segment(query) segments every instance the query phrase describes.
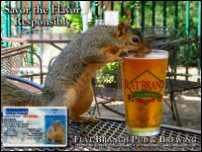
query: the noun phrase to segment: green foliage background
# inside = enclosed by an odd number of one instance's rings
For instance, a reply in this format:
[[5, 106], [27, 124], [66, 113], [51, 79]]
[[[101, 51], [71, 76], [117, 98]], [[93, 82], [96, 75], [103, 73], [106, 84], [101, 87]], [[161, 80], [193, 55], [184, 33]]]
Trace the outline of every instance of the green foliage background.
[[[114, 10], [120, 11], [119, 20], [124, 21], [129, 19], [127, 15], [123, 12], [126, 10], [132, 11], [134, 19], [132, 24], [130, 25], [134, 28], [141, 28], [141, 17], [142, 1], [124, 1], [123, 6], [121, 1], [114, 1]], [[176, 64], [179, 66], [198, 66], [200, 55], [200, 50], [196, 44], [189, 44], [187, 45], [179, 46], [177, 53]], [[101, 86], [114, 87], [118, 87], [117, 83], [118, 81], [120, 68], [119, 63], [115, 62], [107, 65], [100, 70], [97, 74], [97, 83]], [[189, 27], [190, 31], [189, 36], [192, 37], [197, 35], [198, 24], [199, 20], [198, 11], [198, 1], [190, 1], [190, 10]], [[180, 37], [187, 37], [186, 32], [185, 26], [186, 11], [185, 13], [186, 7], [186, 1], [178, 1], [178, 27], [177, 32]], [[166, 16], [166, 23], [168, 29], [175, 30], [175, 9], [176, 5], [175, 1], [167, 1]], [[89, 26], [93, 26], [95, 22], [95, 19], [102, 19], [104, 10], [102, 9], [100, 4], [96, 1], [91, 1], [91, 7], [93, 19], [89, 24]], [[157, 27], [163, 27], [163, 7], [164, 1], [156, 1], [155, 14], [156, 14], [155, 23]], [[145, 17], [144, 23], [146, 27], [152, 27], [152, 1], [144, 1]], [[68, 16], [72, 21], [72, 27], [76, 27], [77, 31], [82, 30], [82, 24], [81, 19], [78, 14], [77, 16], [72, 15]]]
[[[176, 65], [181, 66], [198, 66], [198, 65], [200, 61], [200, 50], [198, 45], [194, 44], [189, 44], [187, 45], [179, 46], [179, 50], [177, 50], [177, 52]], [[119, 63], [115, 62], [117, 63], [112, 63], [107, 65], [102, 69], [100, 71], [97, 76], [98, 85], [99, 84], [101, 84], [105, 86], [110, 86], [117, 87], [117, 83], [120, 81], [117, 81], [118, 77], [119, 70]], [[123, 6], [124, 10], [130, 10], [133, 12], [134, 20], [132, 24], [130, 25], [134, 28], [138, 27], [137, 28], [141, 27], [141, 16], [142, 2], [140, 1], [125, 1]], [[197, 28], [199, 20], [198, 11], [198, 1], [190, 1], [190, 13], [189, 24], [190, 31], [189, 35], [190, 37], [197, 36]], [[180, 37], [186, 37], [185, 23], [185, 19], [186, 11], [185, 13], [186, 2], [184, 1], [179, 1], [178, 4], [178, 27], [177, 31]], [[167, 28], [173, 30], [175, 29], [175, 2], [173, 1], [167, 1], [167, 10], [166, 8], [167, 13], [166, 20], [167, 24]], [[158, 27], [162, 27], [163, 25], [163, 1], [156, 1], [156, 5], [155, 12], [156, 16], [155, 20], [157, 28]], [[145, 1], [145, 27], [152, 27], [152, 1]], [[123, 13], [122, 15], [121, 12], [121, 3], [117, 1], [115, 2], [114, 3], [114, 10], [116, 10], [120, 12], [120, 21], [128, 20], [128, 16]]]

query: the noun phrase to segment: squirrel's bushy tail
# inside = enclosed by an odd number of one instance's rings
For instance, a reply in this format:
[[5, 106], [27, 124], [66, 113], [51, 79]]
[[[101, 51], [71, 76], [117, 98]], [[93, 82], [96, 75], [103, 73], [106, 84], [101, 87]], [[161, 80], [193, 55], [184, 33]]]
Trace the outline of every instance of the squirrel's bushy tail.
[[4, 76], [1, 76], [1, 106], [44, 106], [46, 105], [48, 101], [45, 97], [43, 93], [39, 94], [30, 92], [26, 90], [22, 89], [8, 81]]

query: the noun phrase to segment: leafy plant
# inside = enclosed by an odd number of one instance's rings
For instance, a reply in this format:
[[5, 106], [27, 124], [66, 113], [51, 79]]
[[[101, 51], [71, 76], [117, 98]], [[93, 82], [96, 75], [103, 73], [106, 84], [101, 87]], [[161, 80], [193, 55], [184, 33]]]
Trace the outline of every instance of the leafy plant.
[[72, 31], [70, 32], [78, 32], [82, 31], [82, 18], [80, 14], [66, 14], [64, 17], [68, 20], [70, 24], [70, 28], [68, 28]]
[[97, 85], [100, 87], [110, 87], [117, 88], [118, 86], [120, 75], [120, 67], [119, 62], [112, 62], [114, 63], [109, 63], [102, 68], [102, 69], [97, 72], [96, 81], [97, 81]]

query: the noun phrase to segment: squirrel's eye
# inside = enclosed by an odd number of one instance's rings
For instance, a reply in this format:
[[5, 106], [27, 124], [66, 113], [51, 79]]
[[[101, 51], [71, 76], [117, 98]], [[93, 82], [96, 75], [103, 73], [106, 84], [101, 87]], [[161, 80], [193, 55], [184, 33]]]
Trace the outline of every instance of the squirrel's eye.
[[140, 41], [140, 39], [136, 37], [133, 37], [132, 40], [134, 43], [139, 43]]

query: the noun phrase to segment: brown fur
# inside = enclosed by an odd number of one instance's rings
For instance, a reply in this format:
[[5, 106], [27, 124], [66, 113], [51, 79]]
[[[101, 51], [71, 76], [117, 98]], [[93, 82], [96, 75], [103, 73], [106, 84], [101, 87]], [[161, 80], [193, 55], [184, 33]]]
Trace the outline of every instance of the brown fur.
[[64, 144], [65, 140], [65, 134], [64, 134], [65, 132], [64, 127], [59, 123], [54, 123], [49, 129], [47, 135], [48, 140], [51, 140], [55, 142], [53, 143], [60, 144]]
[[67, 100], [65, 101], [65, 105], [69, 107], [70, 111], [69, 110], [69, 114], [72, 120], [76, 121], [80, 121], [80, 116], [88, 110], [93, 100], [93, 96], [91, 82], [92, 75], [94, 75], [96, 70], [100, 68], [98, 67], [102, 66], [98, 64], [97, 65], [91, 64], [87, 66], [84, 72], [79, 79], [75, 85], [71, 87], [71, 89], [67, 91], [69, 96], [67, 98], [72, 100]]
[[[2, 91], [4, 92], [2, 98], [6, 103], [6, 96], [10, 96], [13, 101], [11, 104], [18, 105], [15, 101], [15, 94], [18, 89], [18, 103], [19, 101], [25, 101], [20, 95], [24, 95], [23, 92], [26, 93], [26, 101], [29, 101], [35, 105], [44, 106], [48, 106], [52, 105], [59, 106], [67, 106], [69, 110], [70, 114], [70, 119], [77, 121], [82, 121], [81, 115], [87, 111], [92, 103], [93, 97], [91, 82], [91, 80], [97, 70], [107, 63], [115, 61], [120, 60], [120, 53], [130, 51], [140, 54], [148, 53], [151, 50], [146, 47], [144, 42], [140, 36], [135, 32], [128, 27], [128, 25], [121, 23], [118, 27], [108, 26], [97, 26], [88, 30], [88, 31], [75, 38], [71, 43], [66, 46], [61, 54], [57, 56], [52, 65], [47, 75], [45, 82], [45, 86], [41, 94], [37, 95], [33, 95], [21, 89], [13, 87], [9, 91], [9, 85], [2, 86]], [[137, 43], [132, 41], [132, 39], [134, 36], [138, 37], [141, 41]], [[23, 102], [21, 102], [22, 106]], [[24, 106], [26, 103], [24, 102]]]

